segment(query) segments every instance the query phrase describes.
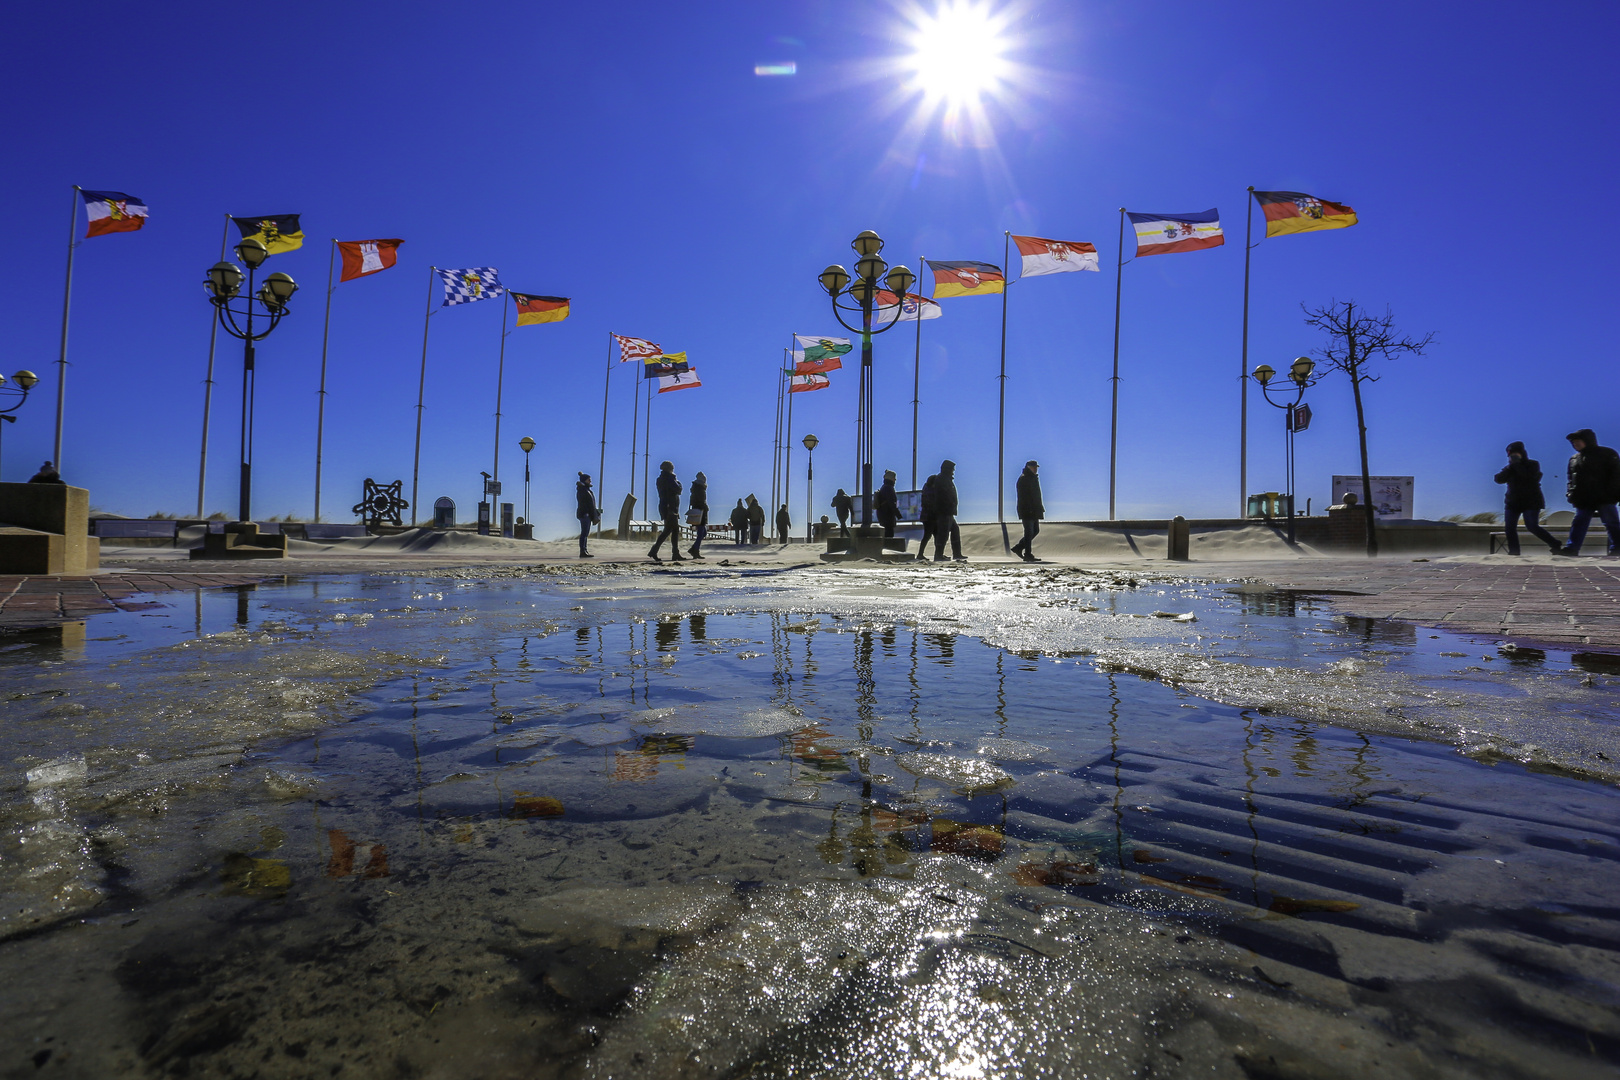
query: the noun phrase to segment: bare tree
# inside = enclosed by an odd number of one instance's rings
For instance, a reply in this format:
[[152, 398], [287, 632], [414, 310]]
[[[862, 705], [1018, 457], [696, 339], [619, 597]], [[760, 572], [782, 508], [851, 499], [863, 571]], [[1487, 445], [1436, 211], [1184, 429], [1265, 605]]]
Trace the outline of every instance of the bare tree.
[[1407, 356], [1420, 356], [1433, 341], [1433, 332], [1417, 339], [1402, 335], [1395, 328], [1392, 313], [1387, 309], [1382, 316], [1358, 310], [1354, 302], [1333, 300], [1326, 306], [1314, 308], [1301, 304], [1308, 325], [1323, 331], [1328, 336], [1328, 345], [1313, 351], [1328, 369], [1345, 373], [1351, 379], [1359, 436], [1361, 473], [1363, 484], [1363, 502], [1365, 507], [1368, 557], [1375, 557], [1378, 553], [1367, 444], [1367, 430], [1362, 393], [1363, 382], [1376, 382], [1381, 377], [1368, 372], [1367, 365], [1375, 360], [1392, 361]]

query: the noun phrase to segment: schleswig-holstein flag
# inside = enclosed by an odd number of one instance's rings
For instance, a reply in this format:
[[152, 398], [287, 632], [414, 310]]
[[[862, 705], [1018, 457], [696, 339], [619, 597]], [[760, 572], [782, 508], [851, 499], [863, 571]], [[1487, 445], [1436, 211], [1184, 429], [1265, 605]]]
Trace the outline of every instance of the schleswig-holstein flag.
[[118, 232], [139, 230], [143, 226], [148, 215], [148, 207], [139, 199], [126, 193], [95, 191], [79, 189], [85, 204], [88, 223], [86, 238]]

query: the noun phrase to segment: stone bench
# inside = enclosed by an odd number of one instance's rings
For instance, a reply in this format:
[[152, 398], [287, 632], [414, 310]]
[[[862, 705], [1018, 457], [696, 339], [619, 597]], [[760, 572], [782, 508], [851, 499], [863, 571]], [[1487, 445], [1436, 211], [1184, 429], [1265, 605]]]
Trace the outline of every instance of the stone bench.
[[0, 483], [0, 574], [82, 574], [99, 569], [100, 540], [89, 534], [88, 491], [82, 488], [58, 484]]

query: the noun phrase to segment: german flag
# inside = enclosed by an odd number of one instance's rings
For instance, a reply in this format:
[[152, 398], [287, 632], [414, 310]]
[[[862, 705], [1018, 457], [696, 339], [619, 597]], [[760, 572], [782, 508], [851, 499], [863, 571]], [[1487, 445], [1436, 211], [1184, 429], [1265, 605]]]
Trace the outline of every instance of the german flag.
[[264, 243], [271, 255], [292, 251], [302, 247], [305, 238], [300, 223], [300, 214], [284, 214], [253, 217], [233, 217], [232, 221], [237, 225], [243, 238], [255, 238]]
[[1357, 224], [1358, 219], [1354, 210], [1348, 206], [1320, 199], [1304, 193], [1281, 191], [1253, 191], [1254, 196], [1261, 207], [1266, 220], [1266, 237], [1270, 237], [1317, 230], [1342, 228]]
[[511, 292], [518, 312], [517, 326], [554, 322], [566, 319], [570, 312], [570, 298], [535, 295]]
[[1005, 281], [1002, 269], [994, 264], [970, 261], [951, 262], [926, 260], [935, 277], [934, 298], [943, 298], [992, 294], [1004, 292]]

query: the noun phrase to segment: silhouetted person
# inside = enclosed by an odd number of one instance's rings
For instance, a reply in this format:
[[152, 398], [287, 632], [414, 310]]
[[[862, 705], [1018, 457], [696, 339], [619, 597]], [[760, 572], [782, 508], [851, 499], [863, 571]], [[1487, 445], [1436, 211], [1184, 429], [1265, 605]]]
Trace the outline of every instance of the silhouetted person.
[[838, 519], [841, 536], [849, 536], [849, 522], [854, 504], [852, 497], [848, 495], [844, 489], [839, 488], [830, 504]]
[[592, 476], [580, 471], [576, 485], [576, 499], [577, 503], [576, 516], [580, 524], [579, 543], [579, 557], [584, 558], [592, 557], [587, 548], [588, 536], [592, 526], [600, 522], [600, 515], [592, 489]]
[[52, 461], [45, 461], [38, 472], [27, 483], [56, 484], [65, 484]]
[[761, 542], [766, 519], [766, 512], [755, 496], [751, 493], [747, 498], [747, 519], [750, 543], [757, 546]]
[[1032, 544], [1040, 529], [1040, 522], [1044, 517], [1044, 508], [1038, 474], [1038, 462], [1032, 460], [1027, 462], [1016, 483], [1016, 513], [1023, 527], [1023, 538], [1011, 548], [1012, 552], [1019, 555], [1026, 562], [1038, 561], [1033, 554]]
[[899, 520], [898, 500], [895, 488], [896, 474], [891, 470], [884, 472], [883, 484], [875, 495], [875, 512], [885, 538], [893, 538], [895, 534], [895, 527]]
[[695, 476], [689, 492], [689, 516], [697, 518], [692, 523], [695, 527], [695, 540], [689, 549], [689, 555], [695, 559], [702, 559], [701, 545], [706, 536], [708, 520], [707, 488], [706, 475], [699, 471]]
[[927, 549], [930, 539], [935, 535], [937, 519], [937, 475], [930, 475], [925, 481], [919, 495], [920, 513], [923, 532], [919, 547], [919, 559], [927, 560]]
[[748, 512], [743, 500], [739, 498], [729, 517], [729, 522], [733, 531], [735, 545], [741, 545], [746, 542], [748, 527]]
[[669, 538], [671, 545], [672, 562], [684, 562], [679, 549], [679, 504], [682, 486], [676, 478], [673, 465], [670, 461], [663, 461], [656, 484], [659, 500], [659, 510], [663, 528], [649, 553], [649, 557], [656, 562], [660, 561], [658, 553], [665, 539]]
[[935, 562], [947, 561], [943, 553], [946, 537], [950, 538], [954, 561], [967, 561], [962, 554], [960, 532], [956, 519], [958, 508], [958, 494], [954, 479], [955, 462], [944, 460], [935, 481]]
[[1546, 507], [1541, 485], [1542, 472], [1537, 461], [1528, 458], [1523, 443], [1515, 441], [1507, 445], [1508, 465], [1495, 475], [1495, 483], [1506, 484], [1504, 518], [1508, 553], [1514, 557], [1521, 554], [1516, 520], [1522, 515], [1526, 530], [1547, 545], [1555, 555], [1561, 549], [1558, 541], [1539, 524], [1540, 513]]
[[776, 514], [776, 528], [779, 538], [779, 542], [784, 545], [788, 544], [790, 540], [791, 524], [791, 517], [786, 503], [783, 503]]
[[1575, 508], [1566, 546], [1560, 549], [1563, 555], [1578, 556], [1593, 514], [1599, 515], [1608, 533], [1608, 554], [1613, 557], [1620, 549], [1620, 517], [1616, 511], [1616, 503], [1620, 498], [1620, 456], [1612, 449], [1598, 445], [1593, 429], [1581, 429], [1566, 436], [1576, 452], [1569, 460], [1567, 495], [1570, 505]]

